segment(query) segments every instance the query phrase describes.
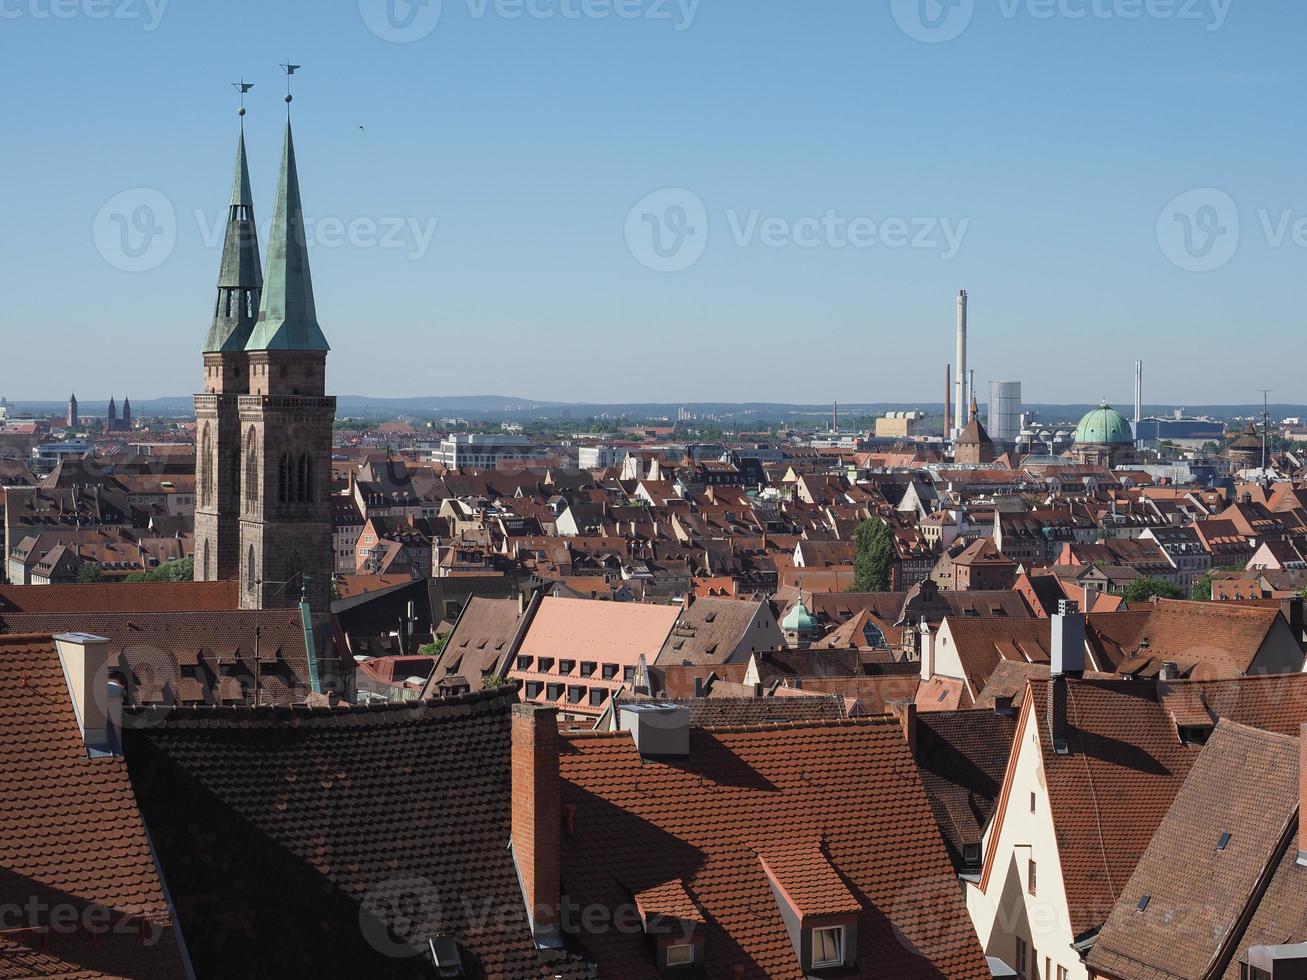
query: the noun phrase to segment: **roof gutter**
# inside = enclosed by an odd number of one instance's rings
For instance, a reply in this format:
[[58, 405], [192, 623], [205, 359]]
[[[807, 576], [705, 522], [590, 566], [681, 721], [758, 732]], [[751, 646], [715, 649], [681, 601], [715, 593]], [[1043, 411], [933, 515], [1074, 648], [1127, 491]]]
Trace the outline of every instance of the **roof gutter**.
[[299, 605], [306, 652], [306, 657], [309, 670], [311, 691], [316, 694], [322, 693], [317, 660], [315, 640], [310, 607], [307, 598], [303, 597]]

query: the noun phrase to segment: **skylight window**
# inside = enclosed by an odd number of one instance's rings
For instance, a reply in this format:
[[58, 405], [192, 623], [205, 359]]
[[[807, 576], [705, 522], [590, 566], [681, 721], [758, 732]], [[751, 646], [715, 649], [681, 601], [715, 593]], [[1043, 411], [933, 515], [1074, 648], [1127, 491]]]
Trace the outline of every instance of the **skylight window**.
[[1137, 907], [1137, 912], [1144, 912], [1147, 908], [1151, 901], [1151, 895], [1143, 895], [1140, 900]]
[[1229, 832], [1221, 833], [1221, 835], [1217, 845], [1217, 851], [1223, 851], [1227, 848], [1232, 836]]

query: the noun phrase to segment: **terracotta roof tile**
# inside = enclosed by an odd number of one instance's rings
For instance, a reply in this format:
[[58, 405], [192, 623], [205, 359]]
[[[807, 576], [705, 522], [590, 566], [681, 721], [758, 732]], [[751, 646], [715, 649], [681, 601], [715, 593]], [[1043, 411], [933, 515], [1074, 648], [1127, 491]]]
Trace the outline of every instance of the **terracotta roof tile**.
[[[809, 856], [818, 852], [859, 904], [858, 963], [878, 975], [900, 978], [983, 978], [989, 975], [944, 850], [936, 834], [931, 809], [896, 724], [848, 721], [720, 729], [692, 729], [690, 757], [665, 761], [641, 760], [629, 734], [564, 735], [560, 762], [563, 804], [575, 806], [574, 832], [563, 834], [563, 884], [574, 900], [615, 909], [631, 901], [631, 894], [674, 877], [683, 882], [707, 918], [705, 975], [756, 978], [802, 978], [798, 962], [759, 857], [784, 863], [794, 847]], [[658, 976], [642, 936], [609, 931], [585, 937], [603, 975], [633, 980]], [[811, 901], [826, 908], [833, 893], [817, 887]]]
[[[0, 907], [26, 909], [30, 900], [40, 903], [35, 922], [6, 920], [6, 932], [0, 939], [0, 977], [47, 976], [172, 978], [185, 976], [168, 906], [123, 759], [116, 757], [89, 758], [79, 730], [58, 651], [50, 636], [0, 636], [0, 812], [5, 815], [0, 840]], [[68, 934], [51, 917], [60, 908], [74, 909], [82, 923], [90, 910], [110, 914], [114, 928], [101, 936], [85, 929]], [[30, 933], [8, 931], [29, 926], [39, 927]]]
[[441, 932], [452, 933], [475, 975], [505, 979], [590, 976], [590, 969], [574, 955], [537, 955], [523, 914], [521, 895], [510, 851], [510, 711], [516, 692], [512, 687], [493, 693], [375, 708], [179, 708], [129, 711], [125, 742], [132, 782], [160, 857], [197, 975], [233, 977], [431, 977], [431, 962], [406, 952], [388, 926], [420, 943]]

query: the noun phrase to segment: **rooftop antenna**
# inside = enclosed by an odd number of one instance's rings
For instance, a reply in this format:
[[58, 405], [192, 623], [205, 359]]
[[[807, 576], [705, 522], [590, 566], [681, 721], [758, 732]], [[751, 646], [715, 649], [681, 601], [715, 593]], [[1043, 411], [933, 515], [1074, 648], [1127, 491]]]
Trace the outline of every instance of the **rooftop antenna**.
[[1262, 460], [1261, 464], [1262, 472], [1262, 478], [1265, 480], [1268, 460], [1268, 439], [1270, 423], [1269, 404], [1269, 395], [1272, 389], [1261, 389], [1264, 400], [1264, 407], [1262, 415]]

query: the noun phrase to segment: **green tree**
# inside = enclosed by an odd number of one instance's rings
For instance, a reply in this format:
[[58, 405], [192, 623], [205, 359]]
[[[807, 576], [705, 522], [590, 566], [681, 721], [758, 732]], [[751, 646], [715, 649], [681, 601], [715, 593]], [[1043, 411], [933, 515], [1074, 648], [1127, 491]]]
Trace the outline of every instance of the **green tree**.
[[418, 652], [420, 656], [438, 657], [443, 651], [451, 634], [447, 634], [438, 638], [433, 642], [420, 647]]
[[101, 581], [102, 575], [99, 566], [91, 563], [85, 563], [77, 570], [75, 581], [79, 584], [93, 584]]
[[855, 570], [855, 581], [848, 591], [855, 592], [884, 592], [889, 590], [894, 554], [893, 539], [888, 525], [881, 519], [870, 519], [861, 523], [855, 532], [854, 539], [857, 548], [854, 566]]
[[179, 582], [192, 581], [194, 577], [194, 563], [192, 557], [185, 558], [166, 562], [148, 572], [134, 573], [126, 578], [127, 583], [156, 582]]
[[1152, 578], [1140, 578], [1130, 582], [1123, 591], [1123, 597], [1127, 603], [1146, 603], [1154, 597], [1172, 599], [1181, 599], [1185, 598], [1183, 591], [1178, 587], [1166, 581]]

